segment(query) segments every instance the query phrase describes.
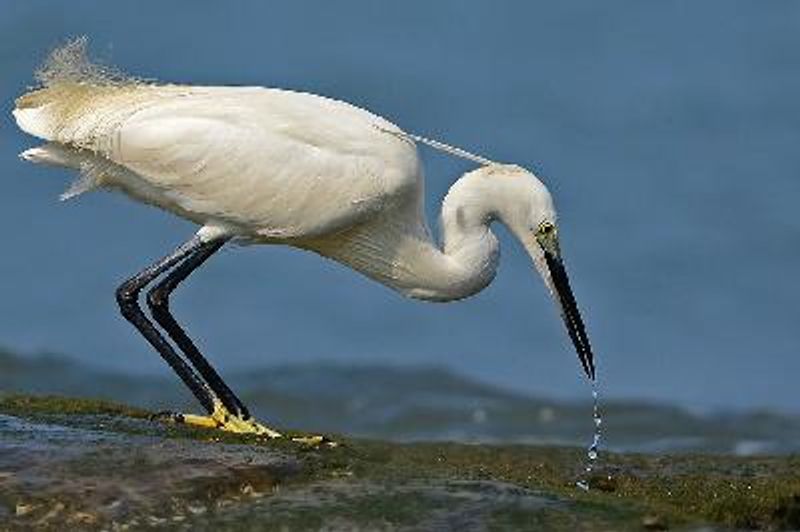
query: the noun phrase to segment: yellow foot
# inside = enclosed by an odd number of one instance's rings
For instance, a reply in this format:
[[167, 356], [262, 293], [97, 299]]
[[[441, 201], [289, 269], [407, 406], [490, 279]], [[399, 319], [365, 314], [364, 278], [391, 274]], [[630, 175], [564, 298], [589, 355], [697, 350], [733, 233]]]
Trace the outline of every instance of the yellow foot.
[[336, 442], [323, 435], [306, 435], [304, 436], [291, 437], [291, 441], [316, 448], [323, 447], [334, 448], [340, 445]]
[[[274, 429], [262, 424], [251, 418], [245, 419], [240, 416], [230, 413], [221, 402], [215, 402], [213, 414], [207, 416], [201, 415], [165, 412], [154, 415], [154, 419], [199, 427], [215, 429], [237, 434], [248, 434], [266, 437], [270, 439], [283, 438], [283, 434]], [[302, 436], [291, 437], [291, 441], [315, 448], [324, 447], [332, 448], [337, 447], [337, 443], [322, 435], [304, 435]]]
[[267, 437], [271, 439], [284, 437], [281, 433], [250, 418], [245, 419], [240, 416], [230, 413], [221, 402], [215, 402], [213, 414], [207, 416], [190, 414], [173, 413], [169, 412], [157, 414], [155, 418], [159, 420], [164, 420], [198, 427], [211, 428], [237, 434], [249, 434]]

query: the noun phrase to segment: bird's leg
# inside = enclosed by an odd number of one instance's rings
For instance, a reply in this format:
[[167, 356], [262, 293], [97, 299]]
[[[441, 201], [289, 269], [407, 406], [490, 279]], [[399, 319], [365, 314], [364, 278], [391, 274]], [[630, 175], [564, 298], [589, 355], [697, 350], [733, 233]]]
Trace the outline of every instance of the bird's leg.
[[178, 248], [174, 252], [122, 283], [116, 291], [116, 298], [122, 314], [145, 338], [152, 345], [192, 392], [209, 414], [214, 411], [214, 394], [208, 386], [186, 362], [180, 357], [147, 318], [142, 311], [138, 304], [138, 296], [142, 288], [162, 273], [175, 265], [199, 247], [202, 243], [200, 238], [196, 236]]
[[216, 427], [230, 432], [260, 434], [271, 438], [280, 437], [280, 433], [255, 421], [250, 415], [248, 410], [210, 364], [170, 313], [169, 306], [169, 298], [172, 291], [194, 271], [223, 246], [226, 240], [217, 240], [202, 244], [152, 288], [147, 295], [147, 302], [153, 317], [180, 349], [189, 361], [200, 374], [216, 396], [213, 409], [208, 416], [184, 415], [172, 415], [173, 419], [189, 424]]
[[210, 416], [182, 415], [172, 415], [171, 419], [197, 425], [220, 428], [234, 432], [262, 434], [271, 437], [279, 437], [280, 433], [251, 422], [239, 422], [241, 418], [230, 413], [213, 389], [175, 351], [169, 343], [146, 317], [138, 304], [138, 297], [142, 289], [156, 278], [199, 250], [204, 249], [206, 244], [197, 235], [173, 252], [124, 282], [117, 289], [116, 296], [121, 312], [126, 319], [135, 326], [150, 344], [154, 347], [192, 392]]
[[[178, 375], [199, 401], [207, 412], [207, 416], [169, 413], [162, 416], [174, 421], [205, 427], [222, 429], [230, 432], [263, 435], [271, 438], [282, 437], [280, 433], [254, 421], [243, 405], [203, 357], [188, 337], [177, 324], [169, 312], [167, 300], [170, 292], [194, 270], [223, 245], [224, 241], [204, 242], [199, 236], [195, 236], [173, 252], [124, 282], [117, 289], [116, 296], [121, 312], [126, 319], [131, 322]], [[138, 297], [142, 289], [164, 273], [173, 268], [178, 270], [173, 277], [169, 276], [148, 294], [148, 302], [156, 318], [175, 341], [185, 352], [187, 357], [197, 368], [197, 372], [182, 358], [143, 313], [138, 303]], [[322, 445], [333, 446], [337, 444], [322, 436], [292, 437], [293, 441], [316, 446]]]

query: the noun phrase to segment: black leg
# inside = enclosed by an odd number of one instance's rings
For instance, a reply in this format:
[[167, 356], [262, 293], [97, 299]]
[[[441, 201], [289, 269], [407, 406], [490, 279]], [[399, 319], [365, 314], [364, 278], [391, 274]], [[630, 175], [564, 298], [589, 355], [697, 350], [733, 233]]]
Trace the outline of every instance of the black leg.
[[147, 302], [153, 317], [180, 349], [229, 411], [245, 419], [249, 419], [249, 413], [247, 409], [210, 364], [170, 313], [169, 304], [169, 297], [173, 290], [225, 244], [225, 239], [202, 244], [187, 258], [171, 271], [147, 293]]
[[163, 258], [121, 284], [116, 291], [116, 298], [123, 316], [137, 328], [140, 332], [177, 374], [209, 413], [214, 411], [214, 394], [205, 383], [197, 374], [175, 351], [143, 313], [138, 303], [138, 296], [143, 287], [150, 283], [157, 277], [194, 253], [204, 245], [201, 239], [196, 236], [179, 247], [171, 254]]

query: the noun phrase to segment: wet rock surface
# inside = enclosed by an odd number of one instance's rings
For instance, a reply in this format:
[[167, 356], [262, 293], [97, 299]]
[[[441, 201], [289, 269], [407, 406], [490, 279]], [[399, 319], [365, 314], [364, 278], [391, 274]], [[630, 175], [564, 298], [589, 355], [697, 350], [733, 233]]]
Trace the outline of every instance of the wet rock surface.
[[65, 526], [120, 529], [146, 527], [187, 529], [258, 528], [265, 526], [290, 529], [414, 528], [422, 530], [450, 529], [455, 530], [483, 529], [494, 513], [503, 508], [531, 511], [558, 506], [556, 498], [510, 483], [492, 480], [400, 478], [360, 478], [350, 469], [352, 456], [359, 454], [354, 447], [337, 454], [296, 446], [278, 448], [261, 441], [234, 443], [219, 441], [213, 432], [188, 430], [156, 424], [143, 417], [127, 417], [123, 412], [56, 414], [47, 412], [46, 402], [55, 410], [67, 403], [15, 398], [17, 405], [34, 406], [36, 411], [18, 411], [0, 416], [0, 520], [10, 528], [61, 528]]
[[755, 458], [694, 455], [666, 456], [607, 454], [589, 481], [588, 493], [574, 487], [582, 466], [583, 449], [551, 446], [500, 446], [435, 443], [402, 444], [335, 438], [343, 444], [337, 449], [317, 449], [285, 442], [273, 442], [151, 422], [144, 411], [96, 401], [24, 396], [0, 397], [0, 529], [114, 530], [146, 528], [196, 530], [555, 530], [728, 528], [790, 529], [800, 527], [800, 459], [792, 456]]
[[[277, 426], [295, 426], [314, 431], [337, 432], [360, 437], [396, 441], [454, 441], [474, 443], [587, 446], [593, 430], [591, 403], [553, 400], [500, 389], [434, 366], [401, 367], [324, 363], [313, 363], [263, 368], [223, 375], [256, 416]], [[716, 453], [741, 455], [788, 454], [800, 452], [800, 416], [763, 411], [691, 411], [678, 406], [635, 401], [604, 400], [602, 405], [604, 433], [602, 448], [623, 452], [666, 453]], [[0, 390], [7, 393], [47, 394], [98, 399], [108, 399], [157, 411], [165, 409], [196, 411], [198, 403], [176, 378], [165, 371], [151, 375], [105, 371], [56, 355], [22, 356], [0, 350]]]
[[301, 471], [301, 462], [285, 453], [262, 446], [205, 443], [192, 440], [169, 437], [167, 431], [143, 419], [84, 414], [79, 414], [69, 425], [43, 419], [33, 420], [0, 414], [0, 516], [11, 524], [56, 527], [67, 524], [132, 526], [141, 524], [178, 523], [222, 505], [229, 504], [275, 490], [278, 485]]

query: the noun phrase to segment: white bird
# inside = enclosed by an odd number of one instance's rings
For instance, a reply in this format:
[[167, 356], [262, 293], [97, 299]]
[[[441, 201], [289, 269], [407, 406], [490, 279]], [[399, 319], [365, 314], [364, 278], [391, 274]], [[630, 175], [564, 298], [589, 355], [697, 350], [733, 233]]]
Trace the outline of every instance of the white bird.
[[[74, 40], [54, 52], [38, 74], [40, 86], [17, 99], [13, 114], [20, 129], [47, 142], [20, 154], [24, 160], [78, 170], [81, 177], [61, 196], [63, 200], [97, 188], [113, 189], [197, 223], [201, 227], [191, 239], [120, 286], [116, 295], [123, 315], [145, 336], [201, 402], [208, 416], [172, 414], [174, 420], [231, 431], [279, 437], [280, 432], [255, 421], [169, 313], [168, 298], [172, 290], [225, 243], [232, 240], [252, 244], [283, 244], [312, 251], [341, 263], [406, 296], [429, 301], [455, 301], [478, 293], [494, 279], [499, 257], [498, 241], [489, 226], [496, 221], [506, 225], [529, 253], [560, 310], [586, 374], [594, 380], [594, 366], [591, 348], [560, 257], [555, 209], [549, 191], [535, 175], [520, 166], [496, 163], [446, 145], [405, 133], [389, 121], [348, 103], [306, 93], [259, 87], [214, 87], [162, 84], [128, 78], [86, 60], [85, 39]], [[422, 142], [480, 164], [454, 183], [441, 204], [441, 244], [433, 238], [423, 212], [423, 173], [415, 142]], [[146, 298], [154, 320], [173, 342], [169, 342], [137, 304], [141, 289], [155, 281]]]

